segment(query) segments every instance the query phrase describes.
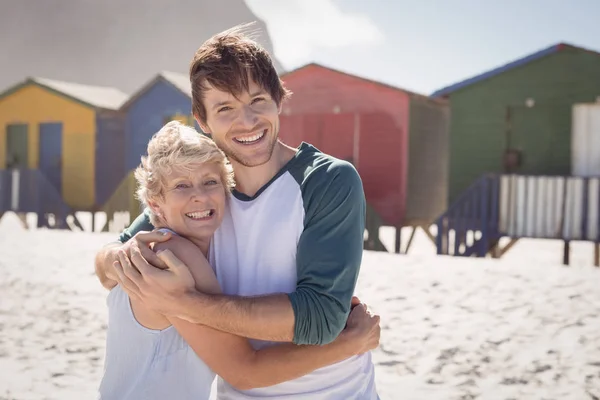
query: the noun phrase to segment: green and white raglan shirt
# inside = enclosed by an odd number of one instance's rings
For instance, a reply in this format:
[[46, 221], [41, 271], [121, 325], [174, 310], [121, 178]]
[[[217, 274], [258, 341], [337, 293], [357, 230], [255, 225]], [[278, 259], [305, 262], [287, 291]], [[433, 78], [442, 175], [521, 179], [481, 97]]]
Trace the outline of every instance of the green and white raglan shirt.
[[[366, 204], [361, 179], [352, 164], [322, 153], [309, 144], [302, 143], [293, 159], [288, 162], [272, 180], [251, 198], [234, 190], [221, 225], [214, 235], [210, 250], [210, 259], [224, 294], [248, 296], [287, 292], [295, 313], [294, 344], [324, 344], [333, 341], [345, 325], [362, 258]], [[370, 352], [318, 370], [301, 378], [269, 387], [243, 391], [237, 390], [219, 378], [218, 400], [266, 398], [279, 399], [377, 399], [374, 378], [374, 369]], [[124, 242], [141, 230], [152, 230], [146, 214], [141, 214], [119, 239]], [[252, 340], [254, 348], [266, 347], [272, 343]]]

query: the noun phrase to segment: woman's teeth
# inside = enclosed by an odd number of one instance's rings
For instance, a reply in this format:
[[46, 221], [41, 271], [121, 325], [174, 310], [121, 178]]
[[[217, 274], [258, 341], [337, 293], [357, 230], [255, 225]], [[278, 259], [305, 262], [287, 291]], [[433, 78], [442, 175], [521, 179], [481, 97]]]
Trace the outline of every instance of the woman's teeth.
[[186, 214], [187, 217], [194, 219], [202, 219], [211, 216], [213, 212], [212, 210], [208, 210], [200, 212], [195, 212]]

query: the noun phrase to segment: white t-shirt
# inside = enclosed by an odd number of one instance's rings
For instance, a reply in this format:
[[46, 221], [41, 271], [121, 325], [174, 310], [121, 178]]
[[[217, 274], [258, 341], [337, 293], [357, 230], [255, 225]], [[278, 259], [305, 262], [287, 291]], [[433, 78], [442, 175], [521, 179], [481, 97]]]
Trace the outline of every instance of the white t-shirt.
[[[288, 293], [296, 314], [296, 343], [307, 343], [318, 341], [319, 324], [337, 323], [344, 327], [347, 316], [336, 304], [344, 298], [349, 306], [362, 254], [364, 223], [364, 196], [358, 175], [351, 165], [324, 154], [308, 144], [303, 144], [294, 158], [266, 185], [252, 199], [236, 191], [231, 197], [221, 226], [215, 233], [210, 250], [210, 258], [224, 294], [249, 296], [277, 293]], [[375, 384], [374, 368], [370, 352], [315, 371], [300, 378], [269, 387], [243, 391], [237, 390], [219, 377], [217, 399], [222, 400], [265, 399], [292, 400], [378, 400]], [[251, 340], [252, 345], [258, 349], [272, 343]], [[315, 294], [324, 294], [331, 304], [315, 299]], [[323, 305], [329, 309], [320, 310]]]

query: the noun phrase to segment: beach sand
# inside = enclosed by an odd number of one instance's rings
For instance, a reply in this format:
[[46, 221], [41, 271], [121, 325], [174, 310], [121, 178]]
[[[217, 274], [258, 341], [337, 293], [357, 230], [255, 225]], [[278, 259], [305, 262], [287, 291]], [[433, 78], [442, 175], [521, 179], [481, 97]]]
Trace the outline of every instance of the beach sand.
[[[408, 256], [366, 251], [356, 294], [382, 317], [381, 347], [373, 352], [380, 399], [426, 400], [449, 399], [558, 399], [589, 400], [600, 399], [600, 269], [592, 266], [592, 245], [585, 243], [574, 243], [569, 268], [561, 265], [562, 243], [554, 241], [521, 241], [500, 260], [435, 256], [435, 247], [422, 235], [418, 235]], [[93, 256], [102, 245], [116, 238], [116, 234], [22, 229], [14, 215], [7, 214], [0, 222], [0, 399], [94, 399], [102, 375], [107, 315], [104, 290], [94, 276]], [[394, 243], [389, 230], [383, 229], [384, 242]]]

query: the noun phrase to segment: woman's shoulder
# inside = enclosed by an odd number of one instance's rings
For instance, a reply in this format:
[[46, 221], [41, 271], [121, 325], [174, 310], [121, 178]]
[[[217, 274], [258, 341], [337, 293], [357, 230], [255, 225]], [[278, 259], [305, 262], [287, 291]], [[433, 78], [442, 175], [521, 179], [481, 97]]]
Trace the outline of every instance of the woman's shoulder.
[[171, 237], [170, 239], [164, 242], [156, 243], [154, 244], [153, 249], [156, 252], [163, 250], [169, 250], [177, 256], [180, 252], [187, 253], [198, 253], [202, 254], [201, 249], [192, 242], [184, 237], [180, 236], [175, 233]]
[[156, 252], [163, 250], [169, 250], [187, 266], [195, 280], [197, 289], [206, 293], [220, 293], [221, 289], [215, 274], [214, 270], [201, 250], [198, 246], [189, 240], [181, 236], [176, 235], [172, 235], [170, 239], [161, 243], [156, 243], [153, 249]]

